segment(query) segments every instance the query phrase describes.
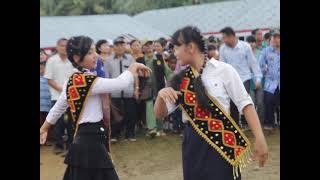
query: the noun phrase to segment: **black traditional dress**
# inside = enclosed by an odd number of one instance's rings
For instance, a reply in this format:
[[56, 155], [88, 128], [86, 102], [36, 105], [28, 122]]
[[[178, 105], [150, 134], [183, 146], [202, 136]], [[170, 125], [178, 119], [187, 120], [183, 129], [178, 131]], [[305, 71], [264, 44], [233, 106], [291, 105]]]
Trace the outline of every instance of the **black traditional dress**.
[[117, 180], [119, 179], [116, 173], [111, 159], [109, 155], [109, 129], [102, 121], [91, 123], [83, 123], [79, 124], [79, 120], [83, 112], [87, 99], [90, 94], [90, 90], [97, 79], [97, 76], [88, 73], [76, 72], [69, 79], [66, 90], [67, 100], [71, 111], [75, 126], [75, 135], [73, 143], [72, 143], [64, 161], [67, 166], [63, 180]]
[[185, 119], [187, 119], [186, 125], [184, 131], [182, 148], [183, 170], [184, 180], [231, 180], [235, 179], [240, 180], [241, 176], [240, 171], [250, 159], [251, 152], [250, 149], [250, 142], [237, 125], [229, 114], [225, 112], [225, 111], [216, 99], [207, 93], [206, 94], [210, 100], [209, 108], [201, 108], [198, 103], [194, 90], [194, 81], [198, 74], [192, 67], [189, 67], [182, 71], [178, 76], [174, 77], [173, 84], [173, 88], [181, 92], [183, 94], [178, 99], [177, 104], [182, 111]]

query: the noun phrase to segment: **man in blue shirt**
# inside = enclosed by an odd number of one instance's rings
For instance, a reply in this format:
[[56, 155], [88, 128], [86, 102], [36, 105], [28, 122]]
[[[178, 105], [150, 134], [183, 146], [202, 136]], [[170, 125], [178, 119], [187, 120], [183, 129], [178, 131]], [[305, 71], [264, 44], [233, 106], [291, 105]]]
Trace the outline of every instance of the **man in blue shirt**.
[[104, 68], [104, 64], [100, 57], [97, 59], [96, 66], [96, 68], [91, 70], [91, 72], [98, 76], [99, 77], [104, 78], [108, 78], [108, 76], [106, 76], [106, 73]]
[[274, 127], [275, 122], [274, 115], [276, 110], [280, 105], [280, 31], [275, 31], [272, 36], [272, 46], [269, 46], [262, 51], [260, 57], [260, 66], [262, 71], [265, 76], [264, 93], [265, 118], [265, 129], [272, 130]]
[[[233, 66], [236, 70], [240, 76], [241, 80], [242, 80], [247, 91], [249, 94], [250, 83], [251, 78], [252, 80], [252, 73], [253, 71], [255, 85], [257, 89], [261, 88], [261, 82], [262, 74], [257, 61], [255, 57], [249, 44], [248, 43], [237, 39], [234, 30], [230, 27], [226, 27], [220, 31], [222, 34], [224, 44], [220, 47], [220, 56], [219, 60], [229, 64]], [[239, 113], [237, 108], [231, 100], [230, 107], [230, 113], [236, 122], [240, 125], [239, 118]], [[241, 119], [244, 131], [247, 129], [247, 123], [242, 114]]]

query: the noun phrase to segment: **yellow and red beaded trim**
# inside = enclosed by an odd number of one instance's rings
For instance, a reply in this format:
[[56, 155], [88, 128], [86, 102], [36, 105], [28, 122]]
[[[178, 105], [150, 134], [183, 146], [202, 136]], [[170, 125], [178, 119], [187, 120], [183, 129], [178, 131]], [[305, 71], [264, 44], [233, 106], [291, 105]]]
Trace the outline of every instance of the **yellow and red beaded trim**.
[[194, 77], [199, 75], [192, 67], [189, 67], [186, 72], [185, 76], [182, 80], [180, 86], [180, 90], [183, 95], [183, 99], [179, 106], [181, 108], [188, 120], [188, 121], [199, 135], [210, 145], [221, 154], [222, 157], [231, 164], [234, 168], [234, 177], [238, 177], [238, 168], [241, 170], [250, 159], [251, 153], [250, 146], [251, 146], [250, 142], [229, 114], [225, 112], [221, 105], [217, 101], [215, 98], [206, 93], [210, 101], [210, 109], [202, 109], [198, 104], [195, 96], [193, 84]]
[[77, 72], [72, 75], [69, 79], [67, 86], [67, 101], [69, 105], [71, 113], [73, 120], [76, 124], [75, 135], [74, 133], [75, 136], [78, 128], [78, 122], [80, 118], [81, 120], [82, 114], [82, 110], [86, 103], [87, 99], [87, 97], [90, 95], [90, 91], [97, 78], [95, 75], [87, 73], [81, 73]]

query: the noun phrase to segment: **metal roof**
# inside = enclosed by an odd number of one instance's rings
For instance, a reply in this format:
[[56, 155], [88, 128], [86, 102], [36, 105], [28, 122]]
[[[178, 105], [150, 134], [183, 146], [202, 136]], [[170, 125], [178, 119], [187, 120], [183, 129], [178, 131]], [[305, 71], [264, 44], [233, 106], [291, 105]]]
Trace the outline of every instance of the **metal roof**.
[[167, 38], [178, 29], [187, 25], [195, 25], [204, 33], [218, 32], [226, 26], [230, 26], [236, 30], [252, 29], [257, 28], [273, 28], [280, 27], [280, 0], [236, 0], [230, 1], [219, 2], [165, 9], [145, 11], [133, 17], [124, 14], [104, 15], [70, 16], [62, 16], [40, 17], [40, 47], [50, 47], [55, 46], [57, 40], [62, 37], [68, 38], [77, 35], [86, 35], [92, 38], [96, 41], [100, 39], [113, 39], [120, 35], [122, 35], [129, 39], [137, 38], [141, 40], [146, 39], [154, 40], [163, 37]]
[[219, 32], [223, 27], [230, 26], [236, 30], [263, 28], [271, 28], [280, 27], [280, 0], [237, 0], [233, 1], [228, 1], [196, 5], [165, 9], [146, 11], [135, 16], [134, 19], [145, 23], [156, 29], [157, 29], [169, 36], [178, 29], [187, 25], [196, 25], [203, 33], [214, 32]]

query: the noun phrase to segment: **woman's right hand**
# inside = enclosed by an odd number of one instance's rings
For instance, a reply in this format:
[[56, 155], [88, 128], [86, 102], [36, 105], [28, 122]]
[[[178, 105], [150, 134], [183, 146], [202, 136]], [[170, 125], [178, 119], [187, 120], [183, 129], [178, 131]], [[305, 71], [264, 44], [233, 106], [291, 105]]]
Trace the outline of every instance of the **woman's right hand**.
[[141, 63], [134, 63], [130, 65], [128, 69], [132, 74], [133, 72], [133, 75], [137, 75], [139, 76], [146, 77], [150, 76], [150, 75], [152, 71], [150, 68]]
[[47, 136], [47, 131], [45, 131], [40, 128], [40, 143], [41, 145], [45, 144]]
[[183, 95], [182, 94], [180, 91], [176, 91], [172, 88], [171, 87], [167, 87], [162, 89], [158, 92], [158, 96], [164, 100], [165, 101], [170, 101], [171, 103], [175, 103], [178, 98], [179, 95]]

